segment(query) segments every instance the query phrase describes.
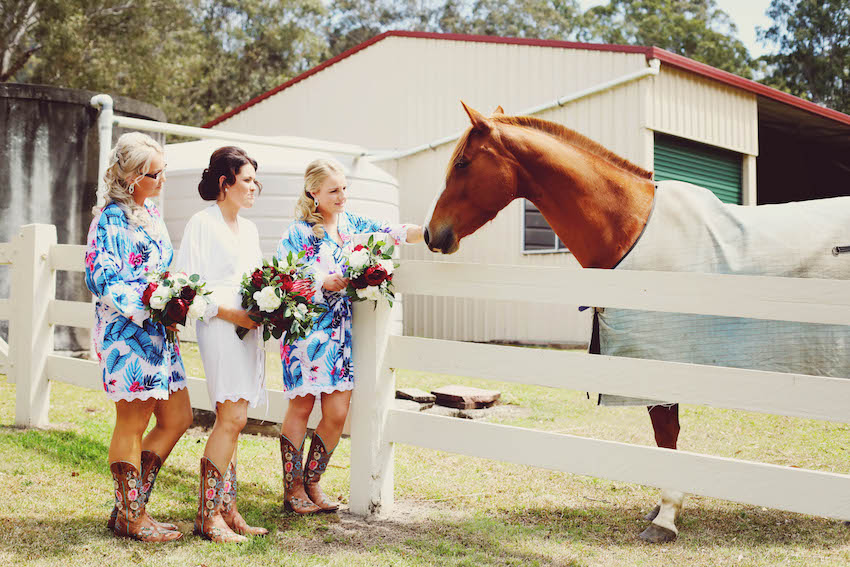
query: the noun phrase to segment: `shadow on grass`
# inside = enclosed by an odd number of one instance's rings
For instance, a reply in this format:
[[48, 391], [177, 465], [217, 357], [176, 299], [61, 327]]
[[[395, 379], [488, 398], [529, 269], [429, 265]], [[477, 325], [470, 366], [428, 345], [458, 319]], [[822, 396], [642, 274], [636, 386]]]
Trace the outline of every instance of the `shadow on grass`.
[[[272, 529], [269, 538], [256, 538], [244, 545], [217, 546], [191, 534], [191, 518], [176, 520], [185, 535], [183, 541], [158, 547], [113, 537], [105, 528], [103, 517], [82, 516], [44, 520], [0, 517], [0, 552], [22, 560], [31, 557], [61, 559], [96, 548], [105, 549], [112, 556], [132, 558], [137, 554], [181, 553], [191, 562], [213, 556], [222, 559], [241, 557], [254, 565], [273, 560], [282, 553], [304, 558], [304, 564], [313, 564], [313, 559], [360, 556], [357, 565], [369, 565], [371, 556], [391, 562], [396, 560], [411, 564], [459, 566], [554, 565], [578, 567], [587, 564], [576, 556], [592, 548], [643, 546], [651, 554], [653, 549], [636, 538], [644, 523], [637, 508], [615, 508], [596, 505], [580, 509], [531, 508], [519, 511], [493, 511], [472, 517], [448, 518], [433, 514], [440, 507], [424, 507], [398, 502], [396, 519], [368, 521], [345, 512], [335, 515], [298, 516], [281, 514], [278, 504], [265, 499], [266, 492], [247, 488], [248, 497], [241, 508], [250, 521]], [[798, 515], [780, 529], [773, 524], [777, 513], [748, 509], [739, 514], [697, 508], [682, 525], [683, 535], [673, 546], [684, 552], [708, 545], [712, 547], [802, 547], [814, 553], [825, 552], [848, 543], [847, 530], [835, 522]]]
[[[197, 504], [198, 470], [167, 466], [163, 468], [149, 509], [156, 518], [178, 523], [187, 538], [177, 544], [185, 553], [202, 558], [213, 552], [261, 559], [285, 552], [307, 557], [351, 554], [368, 556], [374, 552], [389, 559], [404, 558], [420, 564], [461, 565], [584, 565], [574, 555], [578, 550], [590, 548], [647, 546], [637, 536], [647, 525], [640, 507], [597, 504], [571, 508], [540, 506], [466, 513], [462, 505], [426, 505], [400, 501], [391, 519], [367, 521], [345, 512], [335, 515], [304, 517], [281, 513], [282, 493], [247, 482], [240, 482], [239, 509], [250, 523], [271, 529], [271, 537], [237, 547], [219, 548], [190, 535]], [[683, 550], [710, 547], [801, 547], [814, 552], [827, 552], [850, 543], [850, 529], [834, 521], [748, 506], [717, 508], [699, 504], [686, 509], [678, 524], [682, 534], [675, 546]], [[13, 517], [0, 517], [0, 552], [23, 558], [37, 556], [60, 558], [96, 544], [118, 552], [138, 553], [138, 543], [115, 539], [105, 528], [105, 516], [85, 516], [81, 513], [68, 517], [37, 521], [24, 513]], [[104, 443], [74, 431], [34, 430], [0, 427], [0, 446], [35, 453], [50, 461], [92, 471], [103, 478], [104, 487], [112, 486], [106, 465], [109, 450]]]

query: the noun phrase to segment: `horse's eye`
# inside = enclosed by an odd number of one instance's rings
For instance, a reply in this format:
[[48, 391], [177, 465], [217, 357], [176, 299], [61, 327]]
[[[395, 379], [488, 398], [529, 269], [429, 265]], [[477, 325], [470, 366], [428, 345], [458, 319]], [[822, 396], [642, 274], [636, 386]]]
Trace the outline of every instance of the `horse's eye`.
[[455, 167], [459, 169], [462, 169], [466, 167], [469, 163], [470, 162], [466, 159], [461, 157], [455, 163]]

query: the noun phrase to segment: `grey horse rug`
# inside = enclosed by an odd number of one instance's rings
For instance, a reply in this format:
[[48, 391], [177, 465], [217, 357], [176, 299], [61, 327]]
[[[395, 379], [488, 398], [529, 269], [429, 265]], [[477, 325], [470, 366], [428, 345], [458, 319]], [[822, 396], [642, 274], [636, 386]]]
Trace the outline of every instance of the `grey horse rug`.
[[[850, 254], [832, 255], [833, 247], [850, 245], [850, 197], [846, 197], [754, 207], [724, 204], [709, 190], [684, 182], [668, 181], [659, 183], [652, 212], [643, 233], [631, 250], [615, 268], [619, 270], [647, 270], [833, 279], [850, 279]], [[591, 352], [607, 355], [835, 377], [850, 378], [850, 326], [816, 324], [604, 308], [595, 313]], [[599, 401], [602, 405], [654, 405], [662, 402], [602, 394]]]

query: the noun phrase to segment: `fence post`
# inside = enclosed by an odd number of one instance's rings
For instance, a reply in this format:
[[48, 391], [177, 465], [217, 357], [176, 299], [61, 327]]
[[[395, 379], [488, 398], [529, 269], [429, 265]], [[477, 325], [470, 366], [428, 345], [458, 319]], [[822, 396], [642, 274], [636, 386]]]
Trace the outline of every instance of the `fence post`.
[[391, 309], [383, 300], [375, 307], [373, 300], [353, 303], [353, 360], [356, 386], [352, 396], [350, 431], [351, 447], [350, 511], [363, 517], [390, 512], [393, 505], [393, 445], [386, 441], [385, 429], [388, 413], [395, 397], [394, 378], [392, 371], [383, 364], [388, 341]]
[[23, 226], [15, 242], [10, 299], [10, 322], [9, 333], [11, 373], [16, 377], [16, 425], [28, 427], [44, 427], [48, 425], [49, 387], [46, 371], [47, 356], [53, 351], [54, 333], [48, 317], [50, 302], [55, 299], [56, 281], [55, 271], [51, 268], [49, 260], [50, 247], [57, 243], [56, 227], [52, 225], [33, 224]]

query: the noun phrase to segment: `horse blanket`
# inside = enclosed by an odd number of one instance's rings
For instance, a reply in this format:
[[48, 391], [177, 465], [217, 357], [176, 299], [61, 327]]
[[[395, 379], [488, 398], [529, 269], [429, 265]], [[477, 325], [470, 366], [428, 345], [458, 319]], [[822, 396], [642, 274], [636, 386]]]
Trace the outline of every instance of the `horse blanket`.
[[[844, 197], [755, 207], [724, 204], [709, 190], [684, 182], [668, 181], [658, 184], [652, 212], [640, 238], [614, 269], [694, 272], [805, 278], [850, 279], [850, 254], [832, 255], [832, 247], [850, 244], [850, 197]], [[605, 308], [596, 311], [592, 351], [606, 355], [835, 377], [850, 378], [850, 326], [815, 324]], [[599, 403], [605, 405], [654, 405], [662, 402], [601, 394]]]

